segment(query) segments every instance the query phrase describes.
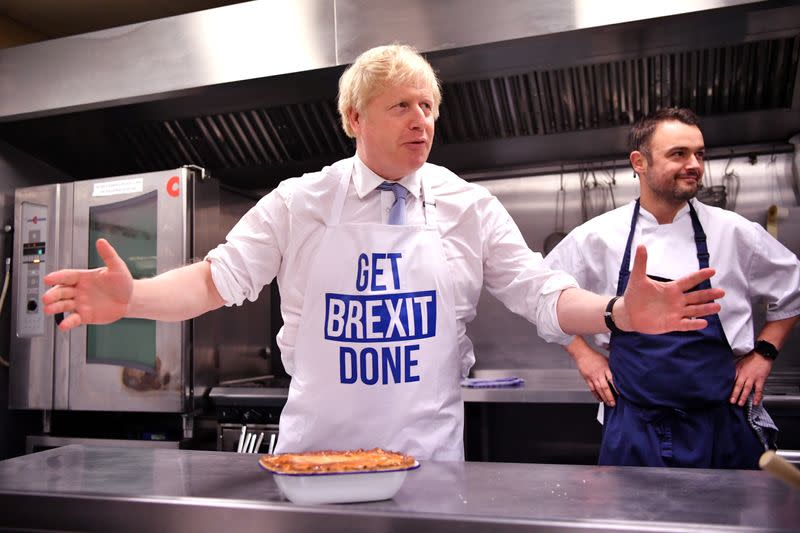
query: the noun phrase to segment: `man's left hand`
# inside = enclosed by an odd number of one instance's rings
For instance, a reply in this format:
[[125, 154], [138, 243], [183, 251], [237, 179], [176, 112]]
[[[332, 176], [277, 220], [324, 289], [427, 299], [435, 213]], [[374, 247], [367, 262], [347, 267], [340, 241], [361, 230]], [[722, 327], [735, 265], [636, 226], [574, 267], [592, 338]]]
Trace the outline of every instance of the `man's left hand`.
[[729, 403], [744, 406], [749, 395], [754, 389], [754, 405], [758, 405], [762, 401], [764, 384], [771, 371], [773, 361], [764, 357], [756, 352], [752, 352], [738, 361], [736, 368], [736, 377], [731, 398]]
[[659, 334], [674, 331], [684, 331], [699, 330], [707, 327], [707, 321], [701, 317], [717, 313], [721, 306], [713, 301], [724, 296], [724, 290], [715, 288], [687, 292], [698, 284], [714, 275], [715, 271], [709, 268], [699, 270], [677, 280], [669, 282], [658, 282], [647, 277], [646, 272], [647, 253], [644, 245], [639, 245], [637, 249], [629, 281], [623, 298], [624, 308], [619, 321], [615, 312], [614, 319], [620, 329], [651, 334]]

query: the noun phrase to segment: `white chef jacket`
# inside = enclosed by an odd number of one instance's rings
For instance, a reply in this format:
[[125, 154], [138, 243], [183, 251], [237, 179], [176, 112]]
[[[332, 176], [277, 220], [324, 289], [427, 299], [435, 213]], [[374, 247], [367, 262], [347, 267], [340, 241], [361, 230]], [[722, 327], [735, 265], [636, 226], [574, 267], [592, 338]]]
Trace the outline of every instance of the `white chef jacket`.
[[[754, 345], [752, 305], [767, 304], [767, 321], [773, 321], [800, 315], [800, 263], [795, 255], [767, 233], [761, 226], [733, 212], [691, 200], [706, 235], [710, 257], [708, 265], [717, 271], [710, 281], [712, 286], [722, 288], [726, 294], [719, 302], [721, 306], [719, 315], [725, 334], [735, 355], [750, 353]], [[573, 230], [544, 260], [551, 268], [564, 270], [574, 276], [582, 288], [603, 294], [616, 294], [619, 271], [630, 227], [635, 201], [596, 217]], [[631, 261], [627, 268], [632, 269], [636, 246], [643, 243], [647, 249], [647, 274], [675, 280], [699, 268], [688, 204], [677, 213], [672, 223], [660, 225], [652, 214], [641, 207], [632, 244]], [[594, 335], [595, 345], [605, 348], [609, 345], [609, 333]]]
[[[578, 286], [572, 276], [546, 268], [541, 255], [528, 248], [518, 228], [502, 204], [483, 187], [465, 181], [443, 167], [425, 163], [421, 168], [398, 181], [410, 191], [407, 201], [407, 223], [424, 225], [424, 213], [421, 199], [421, 178], [429, 183], [435, 196], [438, 226], [454, 283], [457, 327], [462, 375], [466, 376], [475, 359], [472, 344], [466, 335], [466, 324], [475, 317], [477, 303], [483, 285], [509, 308], [535, 324], [541, 337], [552, 342], [570, 338], [560, 329], [555, 306], [561, 290]], [[292, 359], [310, 265], [324, 232], [324, 220], [332, 205], [337, 183], [318, 172], [286, 180], [243, 216], [227, 236], [227, 241], [208, 253], [215, 286], [227, 305], [240, 304], [246, 299], [255, 300], [263, 286], [277, 278], [281, 294], [281, 310], [284, 325], [276, 338], [283, 357]], [[386, 222], [394, 197], [392, 192], [374, 190], [383, 180], [355, 156], [352, 185], [348, 190], [342, 216], [342, 223]]]

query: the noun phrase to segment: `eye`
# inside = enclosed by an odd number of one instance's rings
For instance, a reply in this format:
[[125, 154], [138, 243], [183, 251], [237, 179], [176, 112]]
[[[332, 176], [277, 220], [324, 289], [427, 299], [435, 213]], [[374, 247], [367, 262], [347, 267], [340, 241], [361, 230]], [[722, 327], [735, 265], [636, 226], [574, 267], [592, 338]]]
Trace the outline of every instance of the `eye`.
[[428, 110], [431, 110], [432, 108], [432, 104], [429, 102], [424, 102], [420, 105]]
[[705, 152], [703, 151], [698, 151], [700, 152], [696, 152], [695, 157], [699, 160], [703, 160], [705, 156]]

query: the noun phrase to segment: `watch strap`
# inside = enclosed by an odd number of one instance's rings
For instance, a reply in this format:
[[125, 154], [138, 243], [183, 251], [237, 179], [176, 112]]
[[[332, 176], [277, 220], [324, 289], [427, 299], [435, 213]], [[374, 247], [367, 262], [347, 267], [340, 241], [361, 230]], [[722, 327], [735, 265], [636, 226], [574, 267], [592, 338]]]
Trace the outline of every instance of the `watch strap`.
[[612, 334], [621, 334], [625, 332], [618, 328], [615, 323], [613, 319], [613, 307], [616, 302], [621, 296], [616, 296], [610, 299], [605, 309], [604, 316], [605, 323], [607, 327]]
[[761, 339], [756, 341], [755, 346], [753, 350], [768, 359], [775, 360], [780, 352], [777, 347], [768, 341]]

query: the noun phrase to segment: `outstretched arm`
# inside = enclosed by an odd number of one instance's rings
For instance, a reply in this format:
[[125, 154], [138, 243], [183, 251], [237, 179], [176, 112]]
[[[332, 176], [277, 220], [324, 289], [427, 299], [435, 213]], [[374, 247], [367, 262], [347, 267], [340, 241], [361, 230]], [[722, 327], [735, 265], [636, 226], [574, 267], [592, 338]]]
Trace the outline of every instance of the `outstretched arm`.
[[106, 239], [99, 239], [96, 244], [98, 252], [104, 263], [104, 267], [88, 270], [67, 269], [47, 274], [44, 282], [51, 287], [42, 297], [45, 314], [70, 313], [58, 326], [63, 332], [83, 324], [107, 324], [124, 317], [141, 318], [169, 321], [178, 321], [192, 318], [225, 304], [213, 283], [209, 262], [205, 261], [179, 268], [149, 279], [134, 280], [124, 262]]
[[[700, 270], [674, 281], [664, 283], [652, 280], [646, 276], [646, 263], [647, 257], [645, 247], [640, 245], [637, 249], [629, 281], [624, 296], [614, 304], [612, 312], [613, 320], [619, 329], [643, 333], [658, 334], [674, 331], [687, 331], [703, 329], [707, 326], [707, 321], [699, 317], [717, 313], [721, 306], [713, 301], [724, 296], [724, 290], [717, 288], [685, 292], [714, 275], [715, 271], [709, 268]], [[604, 319], [604, 311], [609, 298], [576, 288], [563, 290], [557, 304], [558, 319], [562, 330], [569, 334], [590, 334], [608, 331]]]

